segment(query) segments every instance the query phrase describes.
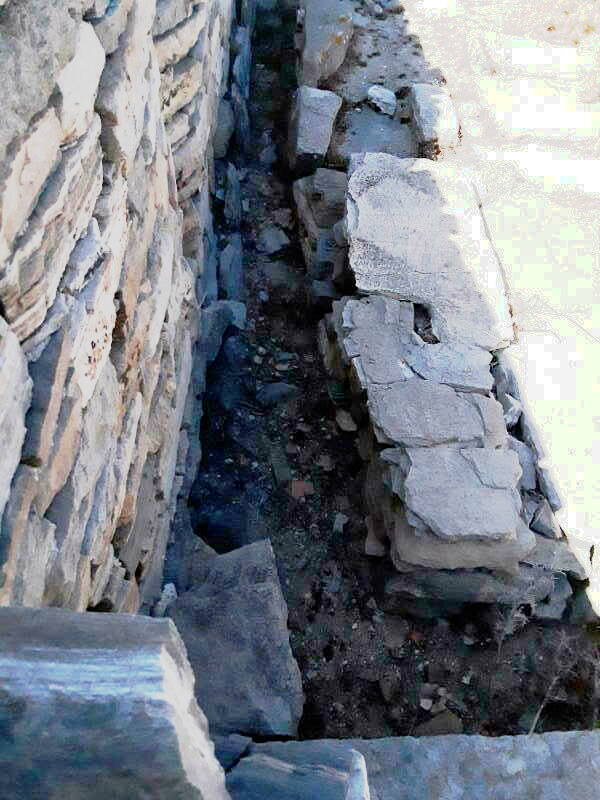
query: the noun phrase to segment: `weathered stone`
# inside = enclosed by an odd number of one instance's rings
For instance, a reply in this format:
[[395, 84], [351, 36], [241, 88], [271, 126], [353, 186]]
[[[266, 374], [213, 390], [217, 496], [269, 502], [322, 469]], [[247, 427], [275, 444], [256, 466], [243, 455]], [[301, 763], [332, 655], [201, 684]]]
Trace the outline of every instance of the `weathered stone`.
[[95, 101], [100, 78], [105, 62], [105, 53], [92, 26], [87, 23], [81, 23], [74, 57], [63, 69], [57, 78], [57, 87], [59, 94], [58, 112], [63, 131], [63, 142], [69, 142], [83, 135], [92, 122]]
[[414, 735], [418, 737], [427, 736], [434, 736], [456, 734], [461, 734], [463, 731], [463, 724], [461, 719], [457, 715], [450, 711], [446, 710], [437, 715], [433, 718], [416, 726], [414, 730]]
[[317, 797], [327, 800], [370, 800], [369, 784], [364, 758], [358, 751], [337, 741], [309, 741], [305, 742], [277, 743], [257, 747], [252, 743], [249, 751], [227, 777], [227, 787], [234, 800], [261, 800], [267, 797], [276, 797], [280, 800], [310, 800]]
[[246, 754], [252, 742], [251, 738], [237, 734], [232, 734], [228, 736], [211, 735], [215, 746], [215, 756], [225, 771], [227, 772], [238, 763], [241, 758]]
[[31, 399], [32, 383], [27, 370], [27, 364], [16, 337], [0, 316], [0, 448], [3, 455], [0, 464], [0, 525], [5, 506], [8, 499], [12, 479], [21, 457], [21, 449], [26, 435], [25, 418]]
[[[216, 760], [205, 717], [193, 696], [194, 678], [181, 640], [170, 620], [155, 620], [144, 617], [76, 614], [56, 609], [10, 609], [0, 609], [2, 649], [2, 717], [11, 734], [0, 751], [0, 792], [7, 797], [53, 796], [60, 792], [74, 798], [130, 797], [141, 794], [172, 794], [181, 798], [228, 799], [223, 773]], [[43, 748], [33, 746], [43, 730], [46, 740]]]
[[576, 580], [585, 581], [589, 575], [589, 566], [581, 564], [570, 549], [566, 540], [558, 541], [535, 534], [535, 547], [521, 561], [532, 566], [539, 566], [556, 573], [563, 572]]
[[[382, 441], [420, 447], [457, 442], [465, 444], [481, 445], [485, 443], [496, 444], [488, 435], [487, 427], [471, 394], [457, 392], [451, 387], [416, 378], [400, 381], [400, 374], [392, 375], [388, 372], [387, 377], [394, 377], [397, 382], [383, 385], [375, 384], [370, 386], [368, 400], [369, 411], [376, 430]], [[483, 410], [493, 420], [496, 414], [501, 415], [501, 406], [492, 400]]]
[[281, 228], [274, 225], [267, 225], [261, 229], [258, 239], [258, 248], [263, 252], [269, 255], [274, 255], [289, 246], [290, 240]]
[[188, 18], [192, 13], [195, 7], [199, 5], [198, 0], [156, 0], [156, 11], [153, 29], [153, 34], [155, 37], [163, 35], [175, 27]]
[[244, 294], [243, 251], [241, 234], [236, 233], [229, 236], [226, 244], [219, 257], [219, 286], [221, 291], [226, 299], [238, 301], [244, 298]]
[[[268, 540], [263, 540], [205, 562], [205, 580], [195, 589], [181, 595], [169, 610], [169, 615], [176, 623], [186, 644], [191, 663], [202, 677], [196, 687], [197, 696], [209, 720], [212, 729], [220, 733], [238, 733], [265, 736], [295, 736], [303, 704], [300, 674], [291, 652], [286, 624], [287, 610], [280, 587], [273, 550]], [[236, 641], [235, 650], [231, 649], [231, 641]]]
[[231, 102], [225, 99], [221, 99], [218, 108], [216, 127], [213, 142], [213, 150], [215, 159], [225, 158], [229, 145], [230, 140], [235, 128], [235, 124], [234, 115]]
[[435, 158], [440, 151], [456, 147], [459, 142], [459, 126], [452, 101], [445, 87], [428, 84], [413, 84], [410, 89], [409, 104], [420, 148], [420, 155], [427, 158]]
[[404, 501], [409, 509], [438, 536], [447, 541], [481, 540], [494, 541], [514, 539], [519, 521], [520, 508], [515, 490], [520, 472], [517, 456], [512, 451], [487, 448], [459, 449], [448, 447], [412, 448], [406, 450], [409, 465], [402, 491]]
[[224, 200], [224, 214], [225, 220], [230, 229], [235, 230], [240, 230], [242, 216], [241, 193], [239, 175], [237, 170], [233, 164], [229, 163], [227, 167], [225, 195]]
[[[101, 43], [107, 56], [113, 53], [119, 45], [119, 41], [121, 36], [126, 29], [129, 16], [136, 0], [119, 0], [115, 3], [111, 1], [108, 7], [101, 14], [97, 14], [91, 18], [91, 22], [94, 26], [95, 32]], [[153, 7], [156, 5], [156, 0], [149, 0]], [[96, 12], [103, 11], [99, 7]]]
[[288, 159], [291, 169], [298, 174], [309, 174], [317, 167], [322, 166], [329, 146], [336, 117], [341, 107], [342, 101], [335, 93], [302, 85], [296, 92], [292, 107], [288, 137]]
[[208, 9], [208, 5], [202, 4], [196, 8], [188, 18], [171, 30], [155, 40], [155, 45], [158, 58], [159, 69], [163, 71], [166, 67], [179, 61], [185, 57], [196, 43], [201, 32], [206, 24]]
[[[259, 756], [307, 764], [319, 763], [318, 754], [340, 758], [342, 754], [355, 749], [364, 756], [372, 800], [413, 800], [417, 798], [439, 799], [448, 797], [463, 798], [484, 797], [488, 800], [527, 800], [540, 797], [556, 800], [567, 798], [594, 799], [600, 772], [600, 737], [596, 731], [573, 731], [517, 736], [489, 737], [466, 735], [423, 737], [392, 737], [377, 739], [320, 740], [299, 742], [254, 744], [251, 748], [250, 758]], [[234, 800], [238, 800], [234, 770], [228, 782]], [[319, 797], [324, 790], [318, 785], [309, 796]], [[270, 792], [266, 791], [253, 797], [268, 797]], [[243, 758], [237, 769], [242, 769], [244, 762]], [[302, 791], [296, 797], [304, 798]], [[247, 796], [239, 794], [240, 800]]]
[[394, 92], [379, 85], [374, 85], [368, 88], [367, 96], [369, 101], [378, 111], [391, 117], [395, 115], [397, 105], [397, 101]]
[[386, 294], [424, 304], [430, 311], [433, 332], [440, 342], [456, 341], [492, 350], [505, 346], [512, 340], [513, 332], [501, 271], [470, 186], [456, 168], [426, 160], [398, 159], [387, 155], [366, 153], [350, 178], [347, 215], [347, 226], [350, 243], [350, 265], [360, 292]]
[[353, 155], [366, 152], [378, 152], [405, 158], [417, 156], [417, 146], [410, 126], [402, 124], [398, 120], [382, 114], [367, 106], [352, 108], [342, 112], [332, 138], [328, 156], [328, 160], [337, 166], [347, 167]]
[[332, 75], [343, 63], [353, 32], [352, 5], [342, 0], [303, 0], [303, 41], [301, 51], [300, 76], [299, 83], [307, 86], [318, 87], [322, 81]]
[[544, 497], [540, 503], [535, 513], [531, 523], [532, 529], [546, 537], [556, 539], [562, 539], [563, 533], [550, 505]]

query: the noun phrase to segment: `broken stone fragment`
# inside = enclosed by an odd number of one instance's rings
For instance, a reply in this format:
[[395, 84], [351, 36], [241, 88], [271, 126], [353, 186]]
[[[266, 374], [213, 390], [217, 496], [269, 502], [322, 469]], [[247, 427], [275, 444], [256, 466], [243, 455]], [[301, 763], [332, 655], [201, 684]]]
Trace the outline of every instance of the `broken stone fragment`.
[[213, 150], [215, 159], [220, 159], [226, 156], [230, 140], [233, 134], [235, 126], [234, 116], [231, 102], [225, 99], [221, 99], [219, 104], [218, 109], [215, 133], [213, 139]]
[[402, 124], [398, 121], [365, 105], [359, 108], [351, 107], [341, 111], [332, 138], [328, 159], [334, 166], [348, 167], [354, 154], [369, 152], [385, 153], [405, 158], [418, 156], [418, 147], [411, 126]]
[[410, 91], [409, 104], [420, 147], [420, 156], [428, 158], [435, 158], [440, 151], [456, 147], [459, 141], [459, 127], [453, 103], [445, 87], [428, 84], [413, 84]]
[[353, 5], [345, 0], [302, 0], [303, 33], [302, 38], [299, 83], [312, 87], [318, 87], [322, 81], [332, 75], [343, 63], [352, 37], [353, 29], [352, 17], [353, 13]]
[[329, 146], [336, 117], [342, 104], [342, 99], [332, 92], [306, 86], [301, 86], [295, 94], [291, 113], [288, 138], [288, 160], [291, 169], [298, 175], [306, 175], [323, 164]]
[[290, 241], [286, 234], [278, 227], [274, 225], [266, 225], [261, 231], [258, 240], [258, 249], [268, 255], [274, 255], [289, 246]]
[[276, 798], [280, 800], [313, 800], [318, 797], [324, 800], [371, 800], [364, 757], [349, 744], [341, 741], [310, 741], [251, 745], [248, 754], [244, 756], [228, 775], [227, 787], [234, 800], [261, 800], [265, 798]]
[[[98, 800], [110, 797], [161, 796], [173, 795], [184, 800], [228, 800], [223, 771], [215, 758], [206, 718], [194, 699], [194, 677], [181, 639], [170, 620], [118, 614], [79, 614], [56, 609], [1, 608], [0, 615], [2, 710], [3, 723], [11, 733], [0, 750], [0, 795], [13, 798], [66, 796]], [[44, 731], [44, 748], [39, 747], [39, 732]]]
[[280, 587], [274, 553], [269, 540], [263, 540], [206, 561], [204, 580], [193, 589], [181, 595], [169, 609], [169, 615], [175, 622], [186, 644], [190, 661], [200, 678], [196, 685], [196, 694], [209, 720], [211, 730], [221, 734], [236, 733], [260, 736], [295, 736], [303, 705], [303, 698], [300, 672], [291, 652], [287, 627], [287, 608]]
[[397, 101], [394, 92], [379, 85], [374, 85], [368, 88], [367, 96], [369, 101], [378, 111], [391, 117], [395, 115], [397, 105]]

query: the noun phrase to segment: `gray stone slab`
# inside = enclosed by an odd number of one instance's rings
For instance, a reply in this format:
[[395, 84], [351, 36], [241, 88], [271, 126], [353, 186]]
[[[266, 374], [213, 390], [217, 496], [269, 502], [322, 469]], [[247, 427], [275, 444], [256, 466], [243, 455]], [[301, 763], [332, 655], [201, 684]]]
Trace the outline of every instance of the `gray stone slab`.
[[[352, 748], [365, 758], [371, 800], [514, 800], [594, 800], [600, 778], [600, 732], [574, 731], [497, 738], [465, 735], [427, 736], [418, 738], [406, 737], [374, 739], [322, 740], [306, 742], [256, 744], [251, 750], [257, 756], [292, 759], [296, 762], [327, 756], [340, 758]], [[313, 795], [299, 794], [293, 797], [321, 797], [319, 791]], [[262, 797], [276, 797], [265, 792]], [[232, 791], [233, 800], [239, 797]]]
[[378, 293], [422, 303], [430, 311], [433, 332], [439, 341], [474, 345], [491, 350], [506, 346], [513, 339], [513, 329], [500, 266], [490, 242], [472, 189], [464, 175], [456, 167], [421, 159], [399, 159], [382, 153], [365, 153], [349, 180], [347, 225], [350, 247], [349, 257], [358, 290], [365, 293]]
[[182, 641], [171, 621], [131, 615], [75, 613], [54, 609], [1, 608], [0, 613], [0, 713], [3, 735], [0, 751], [0, 796], [22, 800], [56, 797], [99, 800], [162, 796], [193, 800], [228, 800], [223, 772], [215, 758], [205, 716], [197, 706], [193, 693], [194, 678]]
[[352, 13], [353, 5], [345, 0], [301, 0], [303, 34], [302, 35], [299, 83], [318, 88], [322, 81], [334, 73], [343, 64], [353, 31]]
[[170, 607], [168, 613], [175, 622], [186, 644], [190, 661], [198, 676], [196, 694], [210, 722], [211, 730], [221, 734], [236, 733], [259, 736], [295, 736], [302, 711], [303, 699], [301, 676], [290, 647], [287, 626], [287, 608], [281, 591], [274, 554], [269, 540], [263, 540], [209, 560], [202, 565], [205, 571], [204, 580], [191, 590], [181, 595]]
[[386, 116], [365, 105], [359, 108], [351, 108], [341, 114], [332, 139], [329, 155], [331, 162], [337, 165], [346, 166], [353, 154], [366, 152], [375, 153], [380, 152], [405, 158], [416, 156], [418, 151], [412, 130], [409, 125], [401, 123], [399, 119]]
[[313, 800], [318, 797], [322, 800], [370, 800], [370, 795], [365, 760], [359, 751], [338, 741], [306, 741], [308, 742], [271, 743], [267, 745], [252, 745], [250, 751], [228, 775], [227, 786], [233, 800], [265, 800], [269, 798], [280, 800]]

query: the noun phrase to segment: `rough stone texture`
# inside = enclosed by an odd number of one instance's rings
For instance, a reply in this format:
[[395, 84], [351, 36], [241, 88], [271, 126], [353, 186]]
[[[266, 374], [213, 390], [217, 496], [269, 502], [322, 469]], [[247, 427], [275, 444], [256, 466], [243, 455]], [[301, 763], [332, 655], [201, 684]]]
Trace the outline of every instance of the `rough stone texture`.
[[420, 0], [407, 0], [404, 4], [415, 35], [419, 37], [426, 60], [442, 74], [460, 120], [461, 142], [452, 157], [468, 167], [475, 183], [489, 233], [506, 273], [519, 341], [501, 358], [512, 373], [512, 388], [507, 391], [521, 403], [526, 442], [534, 450], [539, 484], [580, 563], [591, 566], [589, 598], [600, 611], [600, 580], [598, 534], [600, 529], [599, 422], [593, 401], [598, 392], [598, 308], [597, 301], [599, 236], [597, 221], [600, 179], [597, 167], [600, 145], [596, 132], [600, 111], [599, 97], [594, 92], [598, 43], [598, 15], [595, 1], [581, 2], [558, 14], [550, 0], [527, 0], [515, 11], [509, 0], [460, 0], [449, 15], [443, 5]]
[[301, 0], [303, 30], [301, 35], [299, 73], [299, 85], [318, 87], [321, 82], [336, 72], [343, 62], [353, 34], [352, 5], [344, 0]]
[[[184, 472], [194, 473], [200, 456], [193, 432], [207, 364], [228, 324], [243, 324], [243, 307], [233, 305], [216, 313], [199, 307], [216, 298], [216, 244], [213, 250], [209, 186], [217, 112], [227, 85], [233, 4], [187, 0], [122, 0], [118, 2], [25, 2], [6, 5], [0, 19], [0, 49], [4, 70], [0, 132], [0, 395], [0, 436], [4, 449], [0, 480], [1, 604], [48, 605], [132, 612], [153, 606], [161, 592], [163, 560]], [[239, 260], [230, 259], [225, 295], [238, 298]]]
[[399, 120], [382, 114], [367, 106], [351, 108], [341, 112], [338, 124], [333, 134], [328, 159], [335, 165], [347, 167], [353, 154], [368, 152], [379, 152], [404, 158], [415, 157], [418, 153], [418, 147], [411, 127], [405, 124], [401, 124]]
[[291, 652], [287, 627], [287, 608], [281, 591], [274, 554], [269, 540], [261, 540], [205, 562], [205, 574], [196, 587], [180, 596], [167, 612], [176, 624], [186, 644], [192, 666], [201, 677], [196, 686], [197, 697], [210, 722], [211, 729], [221, 734], [236, 733], [259, 736], [295, 736], [302, 711], [303, 699], [300, 672]]
[[0, 713], [5, 734], [0, 752], [0, 794], [19, 800], [55, 797], [84, 798], [169, 797], [212, 800], [227, 800], [223, 771], [215, 758], [205, 716], [198, 707], [193, 695], [194, 679], [181, 638], [170, 621], [130, 616], [82, 615], [57, 609], [11, 609], [0, 609], [1, 656], [0, 671], [2, 686]]
[[[409, 737], [364, 740], [350, 739], [342, 741], [330, 740], [303, 742], [257, 744], [252, 746], [247, 761], [276, 759], [293, 764], [319, 763], [319, 759], [344, 759], [353, 749], [365, 758], [371, 800], [466, 800], [477, 797], [493, 800], [517, 800], [578, 798], [590, 800], [596, 796], [596, 788], [600, 775], [600, 735], [596, 732], [577, 731], [497, 738], [460, 735], [413, 738]], [[246, 767], [243, 759], [227, 779], [233, 800], [260, 796], [253, 794], [244, 794], [242, 779], [238, 780], [235, 772], [240, 771], [240, 776], [251, 773], [251, 766]], [[320, 787], [313, 795], [299, 793], [291, 796], [301, 798], [321, 795]]]
[[301, 86], [296, 93], [292, 107], [288, 140], [288, 159], [291, 169], [298, 174], [308, 174], [322, 165], [330, 143], [334, 122], [343, 102], [335, 93], [305, 86]]
[[250, 749], [228, 775], [227, 786], [233, 800], [260, 800], [271, 797], [281, 800], [311, 800], [317, 797], [327, 800], [371, 800], [365, 760], [359, 751], [340, 742], [317, 741], [257, 747], [252, 743]]
[[350, 178], [348, 196], [347, 223], [350, 245], [350, 264], [360, 292], [379, 293], [423, 303], [431, 312], [433, 332], [441, 342], [456, 341], [492, 350], [504, 347], [512, 341], [513, 331], [501, 269], [489, 239], [473, 192], [467, 180], [456, 168], [427, 160], [399, 159], [383, 154], [367, 153]]
[[457, 147], [459, 143], [459, 127], [452, 101], [447, 91], [442, 87], [429, 84], [413, 84], [410, 89], [409, 104], [420, 150], [419, 155], [428, 158], [435, 158], [439, 153], [448, 149]]

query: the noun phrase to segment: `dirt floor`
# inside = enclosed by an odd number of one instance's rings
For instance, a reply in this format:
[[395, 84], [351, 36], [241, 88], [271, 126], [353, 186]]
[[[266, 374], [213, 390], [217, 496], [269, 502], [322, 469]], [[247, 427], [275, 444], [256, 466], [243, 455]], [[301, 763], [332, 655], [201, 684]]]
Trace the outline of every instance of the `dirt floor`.
[[[377, 600], [387, 569], [380, 560], [364, 556], [365, 523], [361, 494], [363, 465], [355, 445], [355, 433], [341, 431], [336, 422], [336, 391], [322, 367], [316, 340], [317, 322], [327, 309], [310, 302], [304, 288], [304, 267], [294, 230], [290, 179], [282, 165], [286, 112], [294, 85], [293, 14], [282, 25], [276, 17], [264, 17], [254, 54], [251, 118], [256, 152], [247, 163], [241, 163], [248, 325], [246, 332], [230, 339], [209, 374], [203, 433], [204, 458], [192, 500], [202, 511], [197, 529], [219, 551], [269, 535], [277, 556], [283, 590], [288, 604], [292, 647], [302, 672], [306, 702], [300, 737], [368, 737], [462, 731], [493, 736], [538, 730], [587, 728], [596, 724], [597, 694], [594, 690], [598, 661], [595, 642], [582, 630], [530, 625], [503, 639], [495, 620], [476, 609], [470, 618], [428, 621], [390, 617], [381, 611]], [[257, 236], [273, 220], [285, 227], [290, 246], [270, 258], [257, 249]], [[293, 397], [261, 404], [257, 398], [263, 385], [295, 386]]]

